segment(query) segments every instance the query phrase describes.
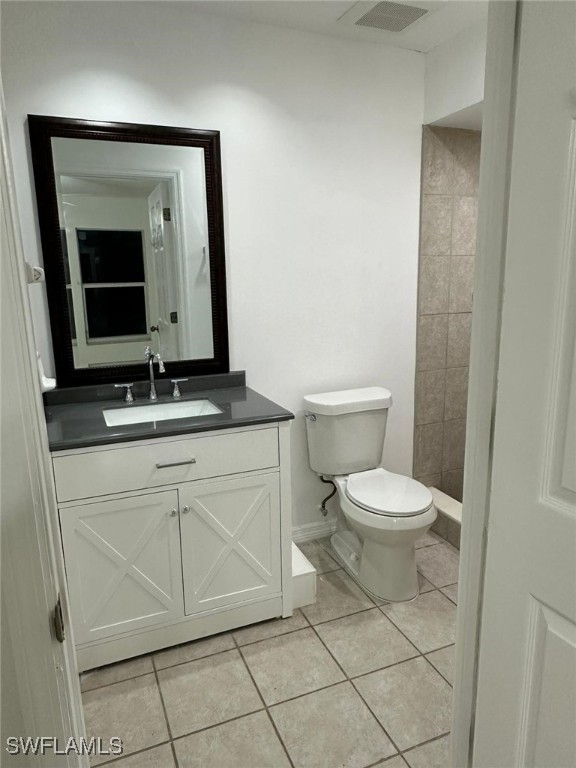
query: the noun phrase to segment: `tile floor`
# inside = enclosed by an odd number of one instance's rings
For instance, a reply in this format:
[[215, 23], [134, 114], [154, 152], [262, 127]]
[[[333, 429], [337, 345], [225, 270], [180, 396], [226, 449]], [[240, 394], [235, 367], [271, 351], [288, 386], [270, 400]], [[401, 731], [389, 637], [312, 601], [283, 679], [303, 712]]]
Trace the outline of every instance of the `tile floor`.
[[454, 630], [457, 597], [458, 551], [432, 533], [420, 539], [417, 555], [422, 592], [414, 602], [399, 604], [375, 603], [351, 580], [330, 555], [328, 539], [299, 545], [318, 570], [318, 603], [297, 611], [291, 619], [268, 621], [82, 674], [81, 681], [88, 734], [102, 737], [119, 736], [124, 739], [125, 756], [113, 760], [95, 759], [93, 765], [107, 763], [112, 768], [369, 768], [445, 768], [448, 764], [448, 742], [451, 719]]

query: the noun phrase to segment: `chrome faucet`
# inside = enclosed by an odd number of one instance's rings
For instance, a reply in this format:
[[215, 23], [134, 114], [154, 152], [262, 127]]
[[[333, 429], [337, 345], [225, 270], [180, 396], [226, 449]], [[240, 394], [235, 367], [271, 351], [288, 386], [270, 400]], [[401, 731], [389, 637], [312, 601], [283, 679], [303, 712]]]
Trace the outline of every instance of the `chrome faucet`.
[[157, 360], [159, 367], [159, 373], [165, 373], [165, 368], [163, 362], [159, 354], [153, 352], [150, 346], [146, 346], [145, 351], [145, 357], [148, 363], [149, 369], [150, 388], [149, 399], [154, 401], [158, 398], [155, 386], [154, 371], [153, 365], [155, 360]]

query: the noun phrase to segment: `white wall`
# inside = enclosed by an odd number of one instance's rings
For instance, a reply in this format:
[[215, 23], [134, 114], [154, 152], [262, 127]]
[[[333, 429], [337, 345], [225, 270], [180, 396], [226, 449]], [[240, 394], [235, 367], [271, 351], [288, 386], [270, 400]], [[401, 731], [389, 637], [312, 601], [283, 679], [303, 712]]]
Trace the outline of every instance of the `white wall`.
[[[443, 119], [479, 104], [484, 99], [484, 76], [486, 47], [487, 21], [483, 20], [471, 26], [446, 42], [430, 51], [426, 56], [425, 93], [424, 123], [452, 124]], [[480, 128], [480, 125], [466, 125], [459, 123], [460, 127]]]
[[[3, 3], [3, 76], [26, 251], [31, 262], [40, 260], [25, 128], [26, 113], [162, 124], [220, 130], [222, 139], [231, 354], [231, 369], [246, 369], [248, 384], [298, 414], [293, 431], [293, 475], [295, 524], [320, 520], [316, 506], [326, 490], [308, 468], [302, 412], [302, 395], [325, 390], [383, 383], [392, 390], [395, 402], [388, 421], [385, 461], [390, 470], [412, 472], [413, 405], [421, 132], [424, 86], [424, 57], [418, 53], [196, 14], [186, 3]], [[46, 358], [50, 344], [42, 288], [32, 287], [39, 344]]]

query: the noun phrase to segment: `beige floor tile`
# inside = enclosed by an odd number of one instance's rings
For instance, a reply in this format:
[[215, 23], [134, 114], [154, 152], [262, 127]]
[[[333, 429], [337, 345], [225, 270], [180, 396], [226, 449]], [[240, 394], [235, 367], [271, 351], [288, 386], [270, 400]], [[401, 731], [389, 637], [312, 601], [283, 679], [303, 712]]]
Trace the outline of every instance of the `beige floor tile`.
[[318, 768], [322, 766], [329, 768], [363, 768], [395, 753], [395, 749], [349, 682], [347, 682], [273, 707], [270, 712], [296, 768]]
[[374, 604], [368, 597], [344, 571], [340, 570], [320, 575], [317, 579], [317, 602], [302, 609], [304, 614], [313, 625], [371, 608]]
[[315, 629], [349, 677], [353, 677], [417, 656], [418, 651], [376, 607], [374, 609], [318, 625]]
[[424, 548], [417, 550], [417, 558], [418, 570], [433, 584], [437, 587], [441, 587], [458, 582], [459, 566], [459, 558], [458, 551], [450, 545], [446, 543], [442, 543], [434, 546]]
[[151, 656], [143, 656], [117, 663], [108, 665], [84, 672], [80, 676], [81, 690], [84, 692], [99, 687], [108, 685], [142, 675], [154, 672]]
[[455, 634], [456, 608], [450, 600], [436, 590], [419, 596], [416, 600], [410, 602], [382, 605], [381, 609], [423, 654], [451, 644], [455, 642]]
[[316, 540], [296, 545], [316, 569], [317, 574], [338, 570], [340, 566], [334, 558], [326, 548]]
[[407, 764], [401, 756], [399, 755], [388, 759], [377, 764], [374, 768], [380, 767], [383, 768], [406, 768]]
[[356, 679], [354, 683], [360, 693], [396, 744], [403, 750], [448, 732], [450, 728], [452, 703], [452, 689], [444, 679], [422, 658], [417, 658]]
[[429, 581], [420, 573], [418, 573], [418, 577], [419, 593], [422, 594], [431, 591], [435, 589], [434, 585]]
[[416, 549], [430, 546], [436, 544], [443, 542], [442, 538], [432, 531], [428, 531], [426, 534], [418, 539], [415, 545]]
[[262, 709], [262, 702], [243, 662], [238, 651], [228, 651], [205, 658], [165, 669], [157, 672], [170, 726], [174, 737], [180, 736]]
[[454, 653], [455, 649], [453, 645], [436, 651], [426, 655], [426, 657], [450, 684], [453, 684], [454, 670]]
[[170, 744], [165, 744], [119, 760], [113, 763], [114, 768], [176, 768], [172, 751]]
[[297, 608], [292, 617], [284, 619], [280, 618], [251, 625], [233, 632], [235, 640], [240, 646], [274, 637], [300, 629], [305, 628], [309, 626], [301, 611]]
[[450, 737], [447, 736], [416, 748], [408, 752], [404, 756], [411, 768], [447, 768], [450, 764]]
[[[120, 737], [123, 742], [125, 755], [153, 746], [168, 740], [168, 733], [160, 696], [154, 674], [149, 674], [89, 691], [83, 694], [83, 703], [87, 737], [101, 737], [105, 742], [112, 737]], [[95, 765], [106, 761], [110, 758], [102, 756], [93, 759], [91, 763]]]
[[216, 653], [233, 649], [235, 646], [231, 633], [223, 633], [176, 646], [157, 653], [153, 656], [155, 667], [159, 670], [175, 665], [191, 661], [211, 655]]
[[312, 629], [304, 629], [299, 631], [243, 647], [242, 652], [258, 687], [267, 705], [269, 705], [325, 687], [345, 679], [340, 669], [317, 637]]
[[175, 746], [179, 768], [290, 768], [290, 764], [266, 712], [257, 712], [175, 741]]
[[454, 584], [442, 588], [441, 590], [451, 601], [458, 605], [458, 584]]

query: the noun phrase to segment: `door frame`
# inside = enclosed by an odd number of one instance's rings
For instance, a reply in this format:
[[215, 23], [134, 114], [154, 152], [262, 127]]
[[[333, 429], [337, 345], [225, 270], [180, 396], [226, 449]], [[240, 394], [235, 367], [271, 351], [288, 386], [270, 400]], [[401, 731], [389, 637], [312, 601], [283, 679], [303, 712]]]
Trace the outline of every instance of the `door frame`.
[[452, 742], [452, 765], [456, 768], [467, 768], [472, 765], [479, 642], [482, 618], [484, 571], [490, 508], [494, 419], [497, 393], [504, 269], [507, 239], [508, 213], [518, 51], [518, 26], [521, 10], [518, 0], [491, 2], [489, 6], [480, 172], [479, 208], [474, 283], [474, 292], [464, 477], [463, 516], [455, 660], [455, 673]]
[[[9, 631], [14, 653], [16, 686], [22, 707], [22, 714], [27, 733], [21, 735], [31, 737], [57, 735], [37, 732], [50, 715], [53, 723], [61, 726], [63, 732], [77, 739], [86, 735], [73, 635], [69, 621], [64, 562], [57, 535], [56, 500], [51, 472], [47, 433], [40, 388], [24, 259], [9, 148], [6, 114], [2, 88], [0, 83], [0, 198], [7, 227], [8, 248], [2, 259], [3, 272], [2, 279], [9, 282], [16, 332], [14, 342], [19, 369], [14, 371], [14, 384], [26, 406], [28, 425], [26, 437], [29, 470], [34, 498], [33, 508], [16, 530], [3, 530], [3, 589], [9, 616]], [[29, 636], [27, 616], [44, 614], [47, 621], [51, 621], [58, 593], [61, 600], [65, 632], [64, 641], [60, 644], [53, 640], [51, 650], [37, 646], [43, 639]], [[88, 756], [71, 753], [59, 761], [61, 765], [89, 768]], [[46, 663], [42, 680], [30, 678], [35, 666], [28, 663], [31, 656], [37, 664]], [[38, 567], [30, 568], [25, 557], [39, 555]], [[46, 708], [49, 701], [59, 702], [59, 711], [47, 713]], [[22, 551], [23, 540], [30, 544], [27, 552]]]

